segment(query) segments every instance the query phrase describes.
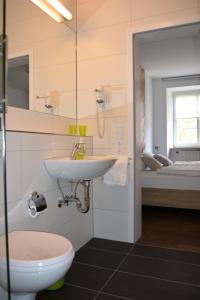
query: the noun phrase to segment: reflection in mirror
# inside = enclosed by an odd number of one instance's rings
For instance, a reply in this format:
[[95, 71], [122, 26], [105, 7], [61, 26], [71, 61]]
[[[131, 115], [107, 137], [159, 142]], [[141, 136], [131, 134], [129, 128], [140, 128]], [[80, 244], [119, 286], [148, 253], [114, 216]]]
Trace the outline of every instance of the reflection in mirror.
[[8, 104], [15, 107], [53, 114], [63, 116], [70, 118], [76, 118], [76, 1], [72, 0], [61, 0], [63, 5], [72, 13], [72, 20], [68, 21], [61, 18], [61, 23], [57, 22], [36, 5], [30, 0], [8, 0], [7, 27], [7, 33], [9, 38], [8, 55], [9, 59], [8, 70], [8, 77], [9, 81], [8, 88]]
[[19, 56], [21, 57], [16, 57], [8, 60], [8, 85], [7, 89], [8, 101], [8, 105], [10, 106], [27, 109], [30, 107], [29, 102], [30, 97], [29, 96], [29, 56]]

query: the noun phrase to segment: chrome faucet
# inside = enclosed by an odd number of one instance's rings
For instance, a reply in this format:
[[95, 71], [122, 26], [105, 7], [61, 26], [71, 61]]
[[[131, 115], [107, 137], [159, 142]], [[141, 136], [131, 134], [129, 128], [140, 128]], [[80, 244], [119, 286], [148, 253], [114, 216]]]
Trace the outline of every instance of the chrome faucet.
[[84, 143], [82, 142], [77, 142], [79, 143], [74, 143], [72, 148], [71, 157], [72, 160], [76, 160], [77, 158], [76, 159], [76, 155], [78, 152], [82, 152], [83, 156], [85, 152], [84, 145]]

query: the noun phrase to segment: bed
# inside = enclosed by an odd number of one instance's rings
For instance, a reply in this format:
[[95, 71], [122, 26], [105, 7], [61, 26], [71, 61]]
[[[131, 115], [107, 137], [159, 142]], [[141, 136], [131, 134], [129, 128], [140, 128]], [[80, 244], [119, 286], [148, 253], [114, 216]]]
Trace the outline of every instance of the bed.
[[156, 171], [144, 170], [141, 175], [142, 183], [142, 201], [143, 205], [157, 206], [166, 207], [172, 207], [192, 209], [200, 209], [200, 160], [195, 162], [178, 162], [171, 166], [167, 167], [163, 167]]

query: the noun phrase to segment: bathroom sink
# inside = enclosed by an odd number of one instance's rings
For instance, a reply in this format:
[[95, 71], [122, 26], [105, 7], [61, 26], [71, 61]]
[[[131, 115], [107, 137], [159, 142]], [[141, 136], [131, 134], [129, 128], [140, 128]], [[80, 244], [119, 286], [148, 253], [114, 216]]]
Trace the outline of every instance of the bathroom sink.
[[69, 181], [84, 180], [88, 180], [104, 175], [113, 165], [117, 159], [113, 157], [107, 156], [85, 156], [84, 160], [73, 160], [67, 157], [59, 157], [47, 159], [44, 161], [45, 167], [48, 173], [51, 177], [56, 178], [65, 179]]

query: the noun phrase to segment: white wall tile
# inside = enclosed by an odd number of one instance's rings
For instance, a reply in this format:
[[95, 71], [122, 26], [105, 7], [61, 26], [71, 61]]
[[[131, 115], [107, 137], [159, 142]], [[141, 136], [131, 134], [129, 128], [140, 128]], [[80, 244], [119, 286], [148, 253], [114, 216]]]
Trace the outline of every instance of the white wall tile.
[[42, 96], [56, 90], [56, 91], [60, 92], [65, 91], [74, 91], [76, 87], [75, 76], [75, 65], [72, 61], [72, 63], [69, 63], [57, 65], [51, 65], [34, 69], [35, 93], [40, 96]]
[[[96, 99], [94, 91], [95, 87], [94, 89], [89, 89], [79, 90], [78, 93], [78, 114], [79, 119], [90, 116], [91, 117], [95, 117], [96, 113], [96, 108], [97, 110], [96, 103]], [[81, 123], [81, 120], [80, 121]]]
[[36, 66], [41, 67], [52, 65], [62, 64], [70, 62], [75, 61], [75, 53], [74, 49], [75, 43], [75, 38], [74, 34], [68, 34], [63, 37], [44, 39], [38, 43], [34, 43], [34, 62]]
[[85, 3], [78, 5], [78, 24], [82, 31], [83, 30], [94, 28], [103, 27], [111, 25], [130, 21], [130, 1], [128, 0], [91, 0], [93, 1], [88, 1]]
[[47, 173], [47, 172], [44, 166], [44, 159], [51, 157], [52, 157], [52, 152], [50, 151], [22, 151], [21, 155], [22, 157], [22, 187], [23, 195], [25, 195], [35, 190], [38, 190], [38, 192], [43, 192], [51, 190], [54, 182]]
[[15, 230], [22, 229], [22, 215], [20, 202], [18, 199], [18, 201], [10, 203], [8, 203], [8, 226], [9, 232]]
[[58, 207], [58, 202], [62, 197], [59, 190], [52, 190], [52, 191], [44, 193], [43, 194], [46, 200], [47, 204], [47, 208], [43, 213], [38, 215], [39, 216], [35, 218], [31, 218], [29, 214], [27, 204], [27, 200], [25, 199], [23, 200], [22, 209], [22, 216], [23, 220], [22, 220], [25, 227], [27, 230], [27, 227], [33, 229], [40, 229], [50, 231], [54, 228], [62, 227], [62, 224], [66, 223], [66, 221], [69, 222], [75, 218], [79, 217], [79, 213], [76, 208], [75, 204], [71, 204], [68, 206], [64, 206], [61, 208]]
[[68, 127], [70, 124], [74, 124], [76, 122], [75, 119], [72, 119], [58, 116], [54, 115], [52, 117], [52, 133], [57, 134], [68, 134]]
[[112, 55], [114, 56], [105, 57], [103, 58], [79, 62], [78, 67], [78, 83], [79, 89], [86, 89], [90, 88], [94, 89], [100, 85], [125, 85], [127, 81], [127, 62], [126, 55]]
[[72, 242], [74, 246], [77, 250], [89, 241], [93, 236], [93, 226], [91, 226], [93, 217], [92, 218], [92, 213], [89, 213], [85, 215], [81, 215], [77, 218], [68, 223], [70, 227], [70, 239]]
[[194, 8], [193, 8], [185, 10], [181, 10], [176, 12], [172, 12], [161, 15], [155, 15], [140, 19], [133, 19], [132, 22], [132, 29], [133, 27], [135, 32], [140, 32], [150, 30], [154, 30], [157, 28], [164, 28], [174, 26], [178, 26], [181, 24], [185, 24], [190, 23], [199, 22], [200, 16], [200, 11], [198, 7]]
[[[80, 138], [79, 136], [68, 136], [66, 139], [66, 136], [58, 135], [54, 135], [53, 138], [53, 146], [54, 150], [57, 149], [67, 149], [71, 151], [72, 147], [72, 146], [75, 142], [79, 142]], [[93, 145], [92, 144], [92, 138], [90, 137], [84, 137], [85, 148], [88, 149], [92, 149]]]
[[53, 148], [53, 136], [50, 134], [44, 134], [26, 133], [22, 133], [17, 135], [21, 135], [21, 150], [24, 151], [31, 150], [29, 151], [42, 150], [52, 150]]
[[16, 132], [8, 132], [7, 130], [6, 135], [6, 144], [7, 142], [6, 146], [7, 151], [20, 151], [21, 149], [21, 134]]
[[93, 200], [94, 204], [93, 204], [95, 209], [112, 210], [124, 211], [128, 211], [128, 193], [127, 186], [123, 187], [110, 186], [105, 184], [103, 184], [101, 179], [95, 179], [93, 183], [93, 192], [94, 196]]
[[21, 152], [19, 151], [11, 151], [7, 152], [7, 161], [6, 159], [7, 165], [7, 198], [8, 202], [12, 202], [16, 201], [22, 197], [22, 182], [21, 165], [22, 161], [21, 160]]
[[94, 236], [96, 237], [114, 240], [123, 241], [127, 242], [128, 240], [128, 213], [126, 212], [107, 210], [94, 209]]
[[[128, 130], [127, 117], [106, 117], [105, 120], [105, 134], [103, 138], [100, 138], [98, 134], [96, 118], [92, 118], [84, 119], [84, 123], [88, 126], [88, 130], [89, 134], [93, 135], [94, 148], [97, 149], [113, 149], [113, 153], [117, 153], [117, 142], [116, 144], [117, 128], [118, 126], [122, 127], [122, 144], [123, 142], [122, 151], [124, 153], [126, 153], [128, 145]], [[102, 124], [103, 122], [101, 117], [100, 122], [100, 126], [102, 129]]]
[[13, 23], [22, 20], [27, 19], [27, 20], [31, 18], [31, 7], [27, 1], [25, 0], [14, 0], [16, 1], [11, 0], [7, 0], [7, 15], [9, 15], [9, 20], [7, 17], [7, 21], [11, 23]]
[[76, 112], [76, 92], [75, 90], [73, 91], [61, 92], [60, 95], [60, 100], [58, 105], [57, 114], [60, 115], [64, 116], [68, 116], [68, 119], [73, 118], [75, 122]]
[[[111, 85], [103, 87], [108, 91], [106, 91], [107, 103], [106, 109], [104, 113], [106, 117], [123, 117], [128, 115], [127, 94], [127, 87], [123, 85]], [[82, 90], [78, 90], [78, 112], [79, 120], [83, 118], [96, 118], [97, 107], [96, 100], [96, 95], [94, 91], [94, 89], [86, 89]]]
[[[53, 138], [53, 145], [54, 151], [57, 150], [71, 150], [72, 148], [72, 146], [75, 140], [75, 137], [71, 136], [69, 136], [66, 140], [66, 136], [58, 135], [54, 135]], [[69, 151], [68, 152], [69, 154]]]
[[78, 37], [78, 60], [91, 59], [99, 57], [108, 56], [116, 54], [122, 54], [126, 53], [127, 33], [129, 26], [130, 28], [130, 23], [123, 23], [108, 27], [104, 27], [96, 29], [91, 30], [81, 31]]
[[12, 48], [20, 45], [29, 44], [31, 41], [31, 21], [28, 19], [24, 19], [26, 20], [18, 21], [16, 26], [16, 23], [8, 23], [7, 30], [7, 31], [9, 35], [9, 47]]
[[52, 119], [51, 115], [32, 111], [28, 110], [20, 109], [12, 107], [8, 107], [8, 112], [6, 116], [7, 120], [6, 126], [8, 130], [36, 132], [43, 132], [52, 133]]
[[47, 38], [66, 36], [70, 30], [63, 24], [58, 23], [56, 22], [50, 17], [45, 13], [41, 14], [32, 18], [32, 41], [34, 41], [35, 42], [44, 40], [44, 37]]
[[137, 1], [133, 0], [132, 3], [132, 18], [136, 20], [137, 19], [144, 18], [157, 15], [162, 15], [168, 13], [174, 12], [178, 12], [182, 10], [186, 10], [197, 7], [197, 4], [198, 0], [189, 0], [191, 1], [185, 0], [171, 0], [163, 2], [162, 0], [151, 0], [147, 1], [143, 0], [141, 1]]

